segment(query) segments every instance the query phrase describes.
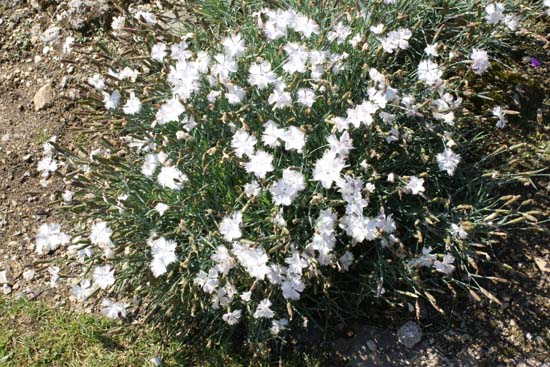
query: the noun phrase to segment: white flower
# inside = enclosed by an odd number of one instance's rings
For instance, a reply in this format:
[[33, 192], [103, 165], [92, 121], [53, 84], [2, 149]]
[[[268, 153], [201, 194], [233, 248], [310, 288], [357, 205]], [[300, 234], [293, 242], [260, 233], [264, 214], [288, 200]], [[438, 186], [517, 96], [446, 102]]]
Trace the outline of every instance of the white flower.
[[285, 318], [281, 318], [283, 319], [276, 320], [272, 320], [272, 325], [270, 329], [271, 333], [274, 335], [278, 335], [281, 331], [285, 330], [287, 325], [288, 325], [288, 320]]
[[414, 195], [418, 195], [420, 193], [425, 191], [425, 189], [423, 185], [424, 183], [424, 179], [416, 177], [417, 176], [411, 176], [407, 185], [406, 184], [406, 189]]
[[272, 155], [262, 150], [258, 150], [253, 154], [249, 156], [250, 161], [245, 164], [245, 170], [249, 173], [253, 173], [256, 177], [261, 178], [265, 178], [267, 173], [273, 171], [274, 168], [272, 164], [273, 159]]
[[357, 34], [352, 37], [352, 38], [349, 42], [349, 43], [353, 48], [357, 48], [361, 41], [362, 41], [363, 37], [361, 34]]
[[158, 212], [161, 217], [163, 216], [166, 211], [170, 208], [167, 204], [161, 203], [159, 203], [155, 206], [154, 210]]
[[493, 116], [497, 117], [498, 119], [498, 121], [496, 125], [497, 128], [503, 128], [506, 126], [507, 120], [505, 115], [505, 111], [503, 110], [501, 106], [495, 106], [492, 111]]
[[257, 319], [260, 318], [269, 318], [269, 319], [273, 318], [274, 314], [274, 313], [270, 308], [272, 304], [270, 300], [266, 298], [261, 301], [258, 305], [254, 314], [253, 313], [253, 317]]
[[216, 248], [216, 252], [210, 258], [217, 263], [216, 268], [219, 272], [223, 274], [227, 274], [235, 265], [235, 261], [233, 257], [229, 253], [228, 249], [225, 246], [221, 245]]
[[283, 211], [281, 207], [277, 212], [273, 219], [273, 222], [278, 226], [282, 228], [286, 227], [287, 225], [287, 223], [285, 219], [284, 220]]
[[92, 286], [90, 281], [87, 279], [83, 279], [80, 283], [72, 286], [72, 291], [73, 295], [77, 301], [81, 301], [82, 302], [89, 298], [91, 295], [95, 290]]
[[243, 88], [237, 85], [235, 85], [231, 83], [226, 83], [225, 85], [227, 89], [225, 96], [229, 104], [234, 105], [242, 103], [242, 101], [245, 97], [246, 94]]
[[157, 168], [160, 164], [159, 158], [158, 154], [154, 153], [150, 153], [145, 156], [144, 162], [141, 168], [141, 172], [144, 176], [148, 177], [152, 177]]
[[434, 261], [433, 266], [436, 270], [436, 271], [441, 272], [445, 274], [450, 274], [454, 271], [455, 267], [455, 266], [451, 264], [453, 263], [455, 259], [451, 254], [447, 253], [448, 254], [445, 254], [442, 261], [436, 260]]
[[298, 90], [297, 95], [298, 99], [298, 103], [309, 108], [314, 104], [315, 100], [315, 94], [313, 90], [309, 88], [303, 88]]
[[280, 128], [274, 121], [268, 120], [264, 125], [264, 132], [262, 136], [262, 142], [269, 147], [274, 148], [280, 145], [280, 140], [282, 140], [283, 135], [285, 132], [285, 130]]
[[425, 47], [424, 52], [429, 56], [434, 56], [434, 57], [438, 56], [438, 52], [437, 49], [439, 45], [437, 44], [439, 43], [433, 43], [435, 44], [428, 45]]
[[236, 211], [230, 216], [224, 217], [221, 223], [219, 228], [220, 232], [223, 236], [226, 241], [230, 242], [241, 237], [242, 233], [240, 228], [243, 224], [242, 215], [240, 211]]
[[125, 24], [126, 18], [123, 16], [113, 17], [111, 24], [111, 28], [114, 34], [115, 33], [119, 32], [124, 28]]
[[106, 92], [102, 91], [103, 101], [104, 105], [107, 110], [112, 110], [117, 108], [121, 98], [121, 94], [117, 91], [119, 90], [115, 90], [110, 94]]
[[212, 90], [212, 92], [211, 90], [207, 96], [207, 100], [211, 103], [214, 103], [218, 98], [221, 94], [221, 91], [216, 91]]
[[130, 97], [127, 101], [123, 108], [124, 113], [128, 115], [132, 115], [138, 113], [141, 109], [141, 105], [142, 107], [140, 100], [136, 97], [134, 92], [130, 92]]
[[186, 111], [185, 107], [181, 103], [178, 98], [173, 98], [162, 105], [159, 109], [156, 114], [155, 122], [159, 125], [163, 125], [169, 122], [174, 121], [178, 121], [180, 115]]
[[203, 51], [199, 51], [196, 55], [196, 60], [195, 58], [194, 64], [197, 70], [201, 73], [206, 73], [208, 70], [211, 59], [209, 54], [207, 52]]
[[501, 21], [503, 17], [504, 5], [505, 4], [499, 3], [491, 3], [485, 7], [485, 10], [487, 14], [486, 17], [487, 22], [491, 24], [496, 24]]
[[244, 189], [244, 191], [247, 197], [254, 197], [260, 194], [261, 190], [261, 188], [256, 180], [253, 180], [252, 182], [245, 184]]
[[241, 128], [241, 129], [237, 130], [233, 136], [231, 143], [231, 146], [234, 150], [237, 157], [241, 158], [245, 155], [250, 157], [254, 154], [255, 146], [256, 142], [257, 144], [257, 139]]
[[38, 233], [36, 237], [36, 244], [35, 248], [37, 253], [40, 255], [56, 250], [59, 246], [68, 244], [70, 240], [70, 236], [66, 235], [67, 234], [61, 232], [61, 226], [58, 224], [51, 223], [53, 224], [42, 224], [39, 228]]
[[369, 29], [371, 32], [378, 35], [383, 33], [384, 25], [385, 24], [380, 23], [375, 26], [371, 26]]
[[456, 236], [460, 238], [461, 239], [465, 239], [468, 237], [468, 233], [467, 232], [461, 224], [460, 226], [458, 225], [453, 223], [450, 227], [450, 231], [453, 236]]
[[286, 271], [286, 267], [277, 264], [273, 264], [268, 267], [267, 277], [270, 283], [274, 285], [278, 285], [281, 284], [284, 279], [284, 278]]
[[440, 170], [445, 171], [451, 176], [453, 175], [461, 159], [460, 155], [453, 152], [450, 148], [446, 148], [442, 153], [437, 154], [436, 159]]
[[283, 89], [275, 88], [268, 98], [268, 102], [273, 105], [273, 109], [279, 109], [287, 107], [291, 105], [292, 103], [292, 98], [289, 92], [287, 92]]
[[404, 49], [402, 50], [408, 49], [409, 45], [408, 41], [412, 35], [412, 33], [409, 29], [401, 28], [396, 31], [391, 31], [384, 37], [377, 38], [381, 43], [384, 50], [388, 53], [393, 53], [397, 49]]
[[417, 71], [418, 79], [428, 85], [432, 86], [440, 82], [441, 82], [442, 71], [437, 64], [430, 60], [424, 60], [419, 63]]
[[292, 42], [288, 42], [284, 47], [284, 51], [288, 54], [288, 59], [283, 66], [283, 70], [290, 74], [292, 74], [296, 72], [303, 73], [307, 70], [306, 66], [309, 56], [308, 51], [305, 46]]
[[345, 25], [341, 22], [338, 22], [334, 28], [334, 29], [329, 32], [327, 36], [327, 37], [330, 42], [337, 41], [337, 44], [342, 44], [346, 39], [350, 34], [351, 36], [352, 31], [350, 27]]
[[301, 153], [303, 148], [305, 145], [305, 133], [300, 129], [294, 126], [292, 126], [285, 130], [281, 137], [285, 144], [285, 150], [295, 150], [299, 153]]
[[72, 44], [74, 43], [75, 39], [75, 38], [71, 36], [67, 36], [64, 42], [62, 47], [63, 53], [70, 53], [71, 51]]
[[226, 323], [230, 325], [234, 325], [237, 324], [241, 316], [241, 310], [236, 310], [232, 312], [229, 312], [223, 315], [222, 318]]
[[230, 73], [236, 72], [238, 68], [237, 64], [233, 58], [229, 56], [222, 54], [218, 54], [213, 57], [216, 62], [211, 68], [211, 72], [213, 76], [217, 76], [223, 81], [228, 80]]
[[197, 122], [195, 120], [193, 116], [189, 117], [184, 115], [184, 116], [181, 122], [182, 124], [183, 129], [188, 132], [190, 132], [193, 128], [197, 126]]
[[437, 259], [437, 255], [431, 253], [432, 250], [431, 247], [425, 248], [427, 247], [423, 247], [422, 250], [422, 255], [419, 257], [411, 260], [407, 263], [409, 266], [416, 267], [428, 267], [432, 266], [433, 262]]
[[128, 306], [128, 304], [119, 302], [115, 302], [108, 298], [104, 298], [102, 301], [102, 313], [107, 317], [112, 319], [116, 319], [120, 317], [126, 317], [126, 309]]
[[256, 86], [261, 90], [265, 88], [276, 81], [276, 75], [271, 69], [271, 64], [267, 61], [263, 61], [260, 63], [254, 63], [250, 65], [249, 72], [249, 76], [248, 81], [251, 86]]
[[349, 136], [349, 134], [346, 130], [339, 138], [335, 135], [331, 134], [327, 140], [329, 144], [330, 150], [337, 154], [341, 157], [347, 157], [351, 149], [353, 149], [353, 143]]
[[283, 295], [284, 299], [296, 300], [300, 300], [300, 293], [304, 290], [305, 286], [303, 282], [300, 280], [292, 277], [284, 280], [281, 284], [281, 288]]
[[99, 246], [103, 248], [107, 247], [111, 247], [113, 244], [111, 240], [111, 236], [113, 232], [111, 228], [107, 226], [107, 222], [102, 221], [92, 225], [92, 228], [90, 236], [90, 240], [92, 244]]
[[93, 76], [89, 77], [87, 81], [88, 83], [89, 84], [98, 90], [102, 91], [105, 87], [105, 81], [101, 75], [99, 74], [94, 74]]
[[162, 43], [157, 43], [152, 47], [151, 52], [151, 58], [161, 63], [163, 62], [165, 57], [167, 53], [167, 49], [166, 44]]
[[115, 279], [114, 274], [115, 270], [109, 265], [103, 266], [95, 266], [93, 274], [93, 279], [94, 283], [102, 289], [106, 289], [115, 283]]
[[134, 18], [139, 20], [143, 19], [149, 25], [155, 25], [157, 22], [156, 16], [152, 13], [148, 11], [140, 10], [134, 14]]
[[149, 239], [147, 244], [151, 247], [151, 251], [153, 258], [150, 264], [151, 271], [155, 277], [157, 277], [167, 272], [167, 266], [177, 261], [177, 257], [175, 251], [177, 246], [176, 242], [172, 240], [168, 240], [163, 237], [161, 237], [155, 240]]
[[351, 214], [343, 217], [340, 224], [343, 229], [345, 229], [347, 235], [352, 237], [355, 242], [360, 243], [365, 240], [371, 241], [375, 239], [379, 236], [379, 230], [378, 226], [379, 224], [378, 220], [370, 218], [355, 214]]
[[521, 19], [520, 15], [506, 15], [503, 20], [503, 21], [508, 28], [512, 31], [516, 31], [519, 25]]
[[247, 292], [243, 292], [240, 296], [241, 300], [243, 300], [245, 302], [249, 302], [251, 298], [252, 292], [250, 291], [245, 291]]
[[207, 273], [201, 270], [194, 279], [194, 283], [203, 289], [206, 293], [210, 294], [214, 292], [219, 285], [218, 273], [216, 269], [213, 268]]
[[76, 256], [78, 260], [80, 263], [84, 263], [86, 259], [91, 257], [93, 255], [93, 251], [91, 247], [89, 246], [86, 247], [82, 249], [77, 250], [73, 247], [79, 247], [77, 246], [71, 246], [70, 245], [69, 250], [76, 251]]
[[181, 42], [174, 44], [170, 46], [170, 55], [173, 60], [179, 61], [183, 61], [187, 60], [191, 58], [193, 54], [188, 48], [188, 43], [184, 40], [181, 41]]
[[311, 34], [319, 34], [320, 30], [319, 25], [313, 20], [301, 14], [297, 14], [294, 19], [293, 29], [297, 32], [302, 33], [306, 38], [310, 38]]
[[52, 173], [56, 171], [57, 171], [58, 167], [57, 161], [50, 156], [45, 156], [39, 161], [37, 166], [37, 170], [41, 172], [41, 176], [44, 177], [48, 177], [51, 171]]
[[162, 186], [168, 188], [176, 190], [180, 190], [182, 188], [184, 183], [188, 181], [188, 177], [175, 167], [171, 166], [161, 168], [161, 170], [157, 178], [157, 182]]
[[333, 182], [338, 182], [340, 179], [340, 174], [341, 170], [346, 166], [342, 158], [338, 156], [335, 152], [331, 150], [327, 150], [324, 154], [320, 159], [316, 161], [315, 166], [313, 173], [313, 181], [320, 181], [322, 185], [325, 189], [329, 189], [332, 185]]
[[134, 83], [139, 73], [137, 70], [130, 69], [129, 67], [125, 67], [122, 71], [118, 72], [115, 71], [111, 69], [109, 69], [108, 74], [120, 80], [129, 79]]
[[389, 36], [393, 38], [395, 43], [396, 43], [397, 47], [404, 50], [408, 48], [409, 46], [408, 40], [412, 37], [412, 33], [409, 29], [403, 28], [401, 28], [396, 31], [389, 32]]
[[471, 56], [472, 65], [472, 69], [478, 74], [480, 75], [487, 71], [490, 65], [488, 55], [486, 51], [478, 49], [473, 49]]
[[269, 268], [267, 265], [269, 258], [264, 249], [260, 247], [256, 248], [252, 248], [245, 244], [235, 243], [233, 245], [232, 251], [241, 265], [242, 265], [250, 276], [260, 280], [264, 279], [269, 272]]
[[291, 169], [285, 169], [283, 172], [283, 178], [274, 183], [272, 187], [269, 190], [272, 195], [273, 202], [277, 205], [289, 206], [296, 197], [300, 191], [301, 191], [305, 188], [305, 184], [303, 175], [299, 172], [295, 171]]
[[349, 271], [350, 266], [353, 264], [354, 259], [354, 255], [350, 251], [346, 251], [338, 260], [338, 263], [340, 267], [343, 271]]
[[239, 33], [226, 37], [222, 40], [222, 44], [224, 47], [225, 54], [232, 58], [237, 57], [243, 56], [246, 50], [244, 41], [241, 37]]

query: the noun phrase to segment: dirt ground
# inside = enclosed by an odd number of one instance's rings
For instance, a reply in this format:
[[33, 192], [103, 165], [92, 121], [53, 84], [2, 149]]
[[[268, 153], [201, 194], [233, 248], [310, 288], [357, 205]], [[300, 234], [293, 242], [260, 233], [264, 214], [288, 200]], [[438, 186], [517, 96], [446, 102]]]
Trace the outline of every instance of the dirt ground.
[[[42, 185], [37, 163], [43, 156], [42, 144], [53, 136], [63, 145], [67, 145], [78, 136], [71, 129], [80, 123], [75, 111], [78, 94], [74, 86], [88, 77], [60, 61], [64, 56], [58, 43], [46, 55], [40, 36], [51, 25], [54, 14], [33, 7], [23, 1], [14, 0], [0, 5], [0, 270], [9, 269], [13, 277], [10, 296], [22, 295], [33, 299], [38, 298], [57, 305], [68, 307], [68, 284], [61, 279], [59, 289], [50, 288], [47, 267], [34, 252], [33, 239], [39, 224], [55, 220], [54, 208], [66, 187], [60, 176], [52, 178], [46, 188]], [[510, 282], [495, 284], [492, 288], [503, 305], [463, 298], [455, 300], [446, 308], [450, 311], [443, 316], [429, 310], [418, 322], [423, 331], [422, 341], [409, 351], [396, 342], [396, 332], [407, 320], [414, 320], [414, 313], [393, 314], [389, 312], [365, 323], [358, 324], [348, 338], [343, 338], [335, 342], [337, 349], [356, 366], [550, 366], [550, 250], [548, 233], [536, 233], [518, 231], [493, 250], [496, 258], [494, 273]], [[538, 189], [527, 192], [544, 212], [544, 219], [548, 218], [550, 186], [547, 180], [540, 180]], [[33, 98], [38, 89], [50, 82], [54, 93], [51, 106], [36, 112]], [[33, 268], [37, 273], [33, 280], [22, 279], [23, 270]], [[88, 35], [75, 33], [76, 39]], [[497, 267], [497, 261], [507, 265]], [[547, 56], [546, 67], [550, 61]]]

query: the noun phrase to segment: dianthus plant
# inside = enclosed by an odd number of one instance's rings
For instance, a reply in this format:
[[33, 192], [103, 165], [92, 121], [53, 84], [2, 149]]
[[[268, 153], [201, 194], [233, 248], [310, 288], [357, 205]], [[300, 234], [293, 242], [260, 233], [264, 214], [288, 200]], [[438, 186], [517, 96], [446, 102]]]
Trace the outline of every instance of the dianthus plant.
[[[490, 233], [508, 221], [493, 210], [498, 207], [493, 188], [503, 180], [498, 174], [485, 174], [487, 158], [481, 155], [479, 147], [498, 119], [472, 115], [461, 95], [465, 81], [490, 72], [492, 63], [506, 62], [503, 42], [512, 30], [503, 19], [519, 9], [512, 4], [488, 7], [472, 1], [329, 1], [325, 6], [307, 6], [303, 1], [284, 8], [267, 8], [255, 1], [223, 7], [209, 6], [212, 1], [198, 1], [192, 34], [182, 24], [142, 11], [113, 19], [114, 46], [101, 45], [105, 68], [89, 78], [88, 126], [104, 144], [89, 155], [67, 155], [75, 170], [67, 176], [77, 189], [69, 209], [77, 213], [85, 226], [71, 245], [85, 265], [84, 284], [74, 289], [81, 297], [83, 285], [105, 297], [104, 312], [112, 317], [126, 316], [126, 301], [139, 294], [153, 313], [213, 335], [221, 331], [244, 330], [255, 335], [284, 335], [285, 329], [330, 316], [344, 320], [367, 313], [366, 303], [376, 298], [392, 303], [424, 297], [438, 308], [431, 290], [455, 288], [479, 289], [476, 260]], [[496, 107], [487, 102], [487, 113]]]

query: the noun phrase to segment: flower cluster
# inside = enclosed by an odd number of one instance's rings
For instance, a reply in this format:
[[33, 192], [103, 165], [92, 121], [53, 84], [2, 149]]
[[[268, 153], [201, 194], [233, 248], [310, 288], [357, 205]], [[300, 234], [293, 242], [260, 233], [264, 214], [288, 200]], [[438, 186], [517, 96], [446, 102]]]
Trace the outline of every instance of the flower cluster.
[[[461, 74], [480, 78], [490, 67], [489, 44], [476, 37], [464, 37], [460, 50], [438, 39], [440, 23], [425, 32], [414, 23], [396, 18], [397, 1], [385, 1], [386, 11], [351, 13], [329, 18], [314, 9], [249, 9], [251, 15], [206, 44], [199, 33], [175, 37], [152, 37], [136, 62], [93, 74], [87, 81], [97, 102], [97, 114], [109, 121], [124, 121], [113, 138], [117, 143], [85, 159], [70, 156], [73, 168], [72, 179], [83, 187], [67, 200], [83, 202], [76, 211], [92, 202], [97, 206], [84, 213], [87, 228], [76, 242], [78, 259], [91, 264], [81, 281], [72, 288], [75, 299], [83, 301], [96, 291], [104, 293], [103, 312], [110, 317], [125, 317], [128, 304], [117, 301], [119, 286], [141, 292], [164, 305], [179, 305], [186, 315], [206, 315], [231, 327], [241, 324], [259, 325], [277, 336], [296, 320], [305, 295], [312, 300], [342, 289], [338, 297], [358, 293], [349, 286], [359, 279], [364, 292], [377, 297], [403, 284], [401, 274], [407, 274], [416, 291], [423, 289], [422, 276], [429, 276], [445, 282], [463, 274], [475, 255], [464, 244], [491, 224], [479, 222], [479, 227], [457, 225], [483, 216], [478, 210], [463, 211], [484, 188], [482, 173], [472, 168], [461, 116], [469, 114], [459, 90]], [[142, 13], [113, 19], [112, 30], [122, 40], [134, 42], [141, 36], [126, 31], [127, 24], [148, 29], [150, 36], [158, 36], [151, 26], [158, 23], [153, 13]], [[501, 3], [486, 7], [488, 29], [504, 19]], [[55, 249], [57, 241], [42, 241], [41, 252]], [[502, 128], [505, 123], [504, 112], [496, 107], [493, 112]], [[468, 184], [481, 185], [479, 191], [462, 189]]]

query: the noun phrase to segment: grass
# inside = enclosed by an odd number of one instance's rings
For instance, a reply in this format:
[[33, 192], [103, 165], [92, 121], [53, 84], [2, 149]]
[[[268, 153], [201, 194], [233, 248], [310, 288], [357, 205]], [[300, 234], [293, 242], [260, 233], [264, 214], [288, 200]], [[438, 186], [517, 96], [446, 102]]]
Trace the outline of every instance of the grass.
[[[171, 339], [165, 340], [162, 335], [146, 326], [140, 325], [127, 326], [98, 316], [66, 311], [38, 301], [28, 301], [24, 299], [14, 300], [0, 298], [0, 367], [76, 366], [81, 367], [152, 366], [151, 357], [160, 356], [163, 366], [243, 366], [243, 362], [230, 355], [235, 355], [222, 347], [215, 347], [206, 351], [201, 345], [187, 346]], [[316, 357], [296, 355], [294, 360], [278, 363], [285, 366], [319, 366]]]
[[175, 349], [176, 345], [170, 345], [165, 349], [159, 342], [158, 335], [134, 327], [120, 332], [114, 322], [92, 316], [64, 311], [39, 302], [31, 302], [22, 300], [0, 300], [0, 365], [7, 367], [14, 366], [142, 366], [152, 365], [149, 360], [155, 356]]

